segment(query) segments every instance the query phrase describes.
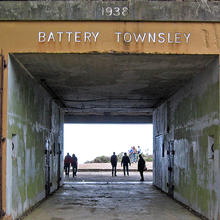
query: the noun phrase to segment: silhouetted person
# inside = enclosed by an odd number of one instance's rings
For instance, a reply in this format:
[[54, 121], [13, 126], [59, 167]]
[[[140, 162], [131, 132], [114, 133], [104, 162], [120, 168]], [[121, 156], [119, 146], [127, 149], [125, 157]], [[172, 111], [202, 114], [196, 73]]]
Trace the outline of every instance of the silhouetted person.
[[75, 155], [74, 153], [72, 156], [71, 166], [72, 164], [73, 173], [73, 177], [76, 176], [78, 165], [78, 161], [76, 156]]
[[129, 171], [128, 164], [132, 165], [131, 164], [129, 157], [128, 158], [127, 153], [124, 153], [124, 156], [122, 157], [121, 166], [123, 165], [124, 176], [126, 175], [126, 171], [128, 176], [129, 176]]
[[116, 175], [117, 169], [117, 155], [116, 157], [115, 152], [113, 152], [113, 155], [111, 157], [112, 173], [112, 176], [118, 176]]
[[138, 163], [138, 170], [140, 173], [141, 178], [140, 181], [144, 181], [144, 178], [143, 173], [145, 169], [146, 165], [145, 167], [145, 161], [140, 153]]
[[68, 177], [69, 176], [70, 166], [70, 164], [72, 159], [70, 155], [69, 154], [68, 152], [64, 159], [64, 165], [65, 173]]

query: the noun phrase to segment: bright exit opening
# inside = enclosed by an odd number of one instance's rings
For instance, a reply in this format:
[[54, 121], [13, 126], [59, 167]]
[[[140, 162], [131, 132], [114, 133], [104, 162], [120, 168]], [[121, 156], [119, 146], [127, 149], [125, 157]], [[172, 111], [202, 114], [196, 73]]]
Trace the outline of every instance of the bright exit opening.
[[140, 146], [141, 150], [144, 155], [149, 156], [149, 161], [152, 157], [153, 147], [153, 128], [152, 124], [64, 124], [64, 155], [66, 155], [69, 151], [70, 155], [75, 154], [77, 157], [80, 164], [89, 162], [94, 161], [95, 158], [103, 156], [110, 157], [114, 151], [118, 155], [125, 152], [127, 153], [133, 145], [137, 148]]

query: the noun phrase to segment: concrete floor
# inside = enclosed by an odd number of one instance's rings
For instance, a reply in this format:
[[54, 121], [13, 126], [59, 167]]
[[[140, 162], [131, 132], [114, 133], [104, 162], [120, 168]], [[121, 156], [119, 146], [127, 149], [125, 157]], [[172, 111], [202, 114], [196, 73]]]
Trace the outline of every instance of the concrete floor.
[[145, 182], [140, 182], [138, 172], [130, 173], [130, 177], [124, 177], [122, 173], [118, 173], [118, 176], [112, 178], [109, 173], [94, 173], [90, 174], [84, 172], [79, 174], [74, 180], [72, 177], [65, 179], [65, 185], [45, 201], [29, 215], [23, 219], [28, 220], [126, 220], [138, 220], [142, 219], [153, 220], [194, 220], [199, 219], [183, 207], [156, 189], [152, 185], [152, 173], [149, 172], [145, 173]]

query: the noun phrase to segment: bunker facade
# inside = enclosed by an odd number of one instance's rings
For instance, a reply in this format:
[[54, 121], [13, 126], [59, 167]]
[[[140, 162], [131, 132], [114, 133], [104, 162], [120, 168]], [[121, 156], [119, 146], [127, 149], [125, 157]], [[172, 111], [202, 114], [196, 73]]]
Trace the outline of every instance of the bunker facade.
[[216, 2], [206, 2], [133, 1], [0, 1], [1, 92], [1, 204], [1, 214], [4, 219], [16, 219], [63, 184], [63, 124], [73, 122], [82, 123], [87, 122], [104, 123], [154, 123], [154, 155], [153, 184], [177, 200], [209, 219], [220, 220], [220, 168], [219, 121], [220, 117], [219, 102], [220, 90], [219, 86], [220, 22], [220, 4]]

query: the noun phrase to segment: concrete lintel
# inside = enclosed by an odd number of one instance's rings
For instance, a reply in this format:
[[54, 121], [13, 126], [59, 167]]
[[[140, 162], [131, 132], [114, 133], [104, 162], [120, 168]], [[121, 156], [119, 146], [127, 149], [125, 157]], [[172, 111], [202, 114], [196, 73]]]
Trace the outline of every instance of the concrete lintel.
[[[48, 0], [46, 1], [0, 1], [0, 20], [5, 21], [11, 21], [18, 20], [23, 21], [27, 20], [38, 21], [87, 21], [91, 20], [104, 21], [116, 20], [117, 21], [189, 21], [212, 22], [220, 22], [220, 3], [214, 2], [204, 3], [203, 1], [195, 2], [188, 2], [160, 1], [162, 2], [145, 0], [129, 1], [87, 1], [83, 0], [69, 1], [56, 1]], [[114, 12], [115, 15], [109, 16], [105, 12], [105, 7], [110, 7], [112, 8], [117, 7], [120, 9], [114, 9], [121, 12]], [[123, 7], [127, 7], [130, 11], [122, 16]]]
[[152, 116], [97, 116], [93, 115], [89, 116], [79, 116], [69, 115], [65, 115], [64, 119], [64, 123], [117, 123], [152, 123]]

